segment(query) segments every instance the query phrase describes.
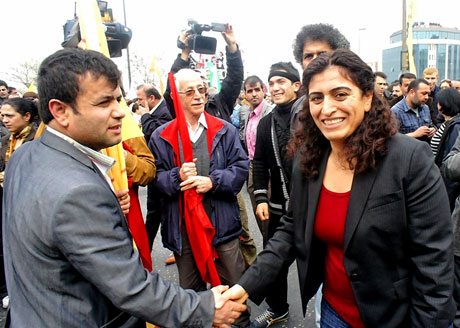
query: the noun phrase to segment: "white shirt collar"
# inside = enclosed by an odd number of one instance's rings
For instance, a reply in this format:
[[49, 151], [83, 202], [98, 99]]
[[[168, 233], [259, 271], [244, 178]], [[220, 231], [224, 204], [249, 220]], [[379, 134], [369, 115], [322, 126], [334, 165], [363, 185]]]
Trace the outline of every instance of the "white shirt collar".
[[104, 176], [113, 190], [113, 186], [110, 178], [108, 175], [109, 170], [112, 168], [116, 161], [115, 159], [81, 144], [70, 137], [54, 129], [47, 125], [47, 131], [68, 142], [74, 146], [83, 153], [94, 163]]
[[191, 142], [196, 142], [201, 135], [205, 128], [206, 130], [207, 128], [207, 124], [206, 119], [204, 113], [202, 113], [199, 118], [198, 121], [197, 127], [194, 131], [192, 128], [191, 124], [187, 121], [188, 132], [189, 132]]

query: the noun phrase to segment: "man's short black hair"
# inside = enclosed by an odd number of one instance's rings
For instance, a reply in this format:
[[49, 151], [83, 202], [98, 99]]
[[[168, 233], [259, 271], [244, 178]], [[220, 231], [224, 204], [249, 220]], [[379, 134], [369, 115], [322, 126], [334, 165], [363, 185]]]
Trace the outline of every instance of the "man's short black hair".
[[297, 35], [294, 41], [293, 46], [293, 51], [294, 57], [299, 64], [302, 64], [303, 58], [303, 51], [306, 41], [321, 41], [325, 42], [334, 50], [341, 48], [348, 49], [351, 47], [349, 42], [338, 29], [329, 24], [319, 23], [321, 24], [311, 24], [303, 26], [300, 31]]
[[248, 86], [254, 86], [258, 84], [256, 83], [260, 83], [260, 85], [263, 89], [264, 85], [263, 81], [259, 78], [259, 77], [255, 75], [251, 75], [246, 78], [243, 84], [244, 90], [245, 92], [246, 90], [246, 84], [250, 85]]
[[145, 94], [147, 99], [151, 96], [153, 95], [155, 99], [161, 99], [161, 96], [159, 92], [156, 88], [152, 87], [149, 88], [145, 90]]
[[411, 82], [408, 87], [408, 92], [412, 90], [417, 91], [421, 83], [426, 84], [428, 86], [430, 86], [430, 83], [426, 80], [422, 78], [419, 78], [412, 81]]
[[376, 78], [377, 76], [382, 78], [386, 80], [387, 79], [387, 75], [385, 73], [378, 71], [374, 73], [374, 77]]
[[8, 90], [8, 86], [6, 82], [2, 80], [0, 80], [0, 86], [5, 86]]
[[409, 72], [405, 73], [402, 73], [399, 78], [399, 82], [402, 86], [403, 82], [403, 79], [413, 79], [415, 80], [417, 78], [415, 74], [411, 73], [407, 73]]
[[112, 86], [116, 87], [121, 76], [121, 73], [113, 61], [98, 52], [90, 50], [84, 50], [77, 48], [67, 48], [58, 51], [48, 57], [41, 63], [38, 74], [39, 112], [42, 121], [47, 124], [54, 119], [48, 108], [48, 104], [51, 99], [56, 99], [69, 104], [76, 112], [75, 101], [80, 91], [79, 84], [81, 80], [86, 74], [91, 74], [93, 78], [105, 77]]

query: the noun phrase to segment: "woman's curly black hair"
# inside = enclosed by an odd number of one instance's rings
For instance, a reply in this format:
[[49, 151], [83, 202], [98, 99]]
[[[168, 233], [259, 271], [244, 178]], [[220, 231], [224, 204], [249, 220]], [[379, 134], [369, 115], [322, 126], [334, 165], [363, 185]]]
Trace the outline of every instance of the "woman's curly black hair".
[[300, 125], [289, 144], [289, 150], [292, 155], [296, 152], [301, 156], [301, 168], [307, 178], [316, 178], [319, 174], [319, 164], [322, 157], [331, 145], [316, 125], [311, 115], [308, 101], [309, 83], [314, 76], [323, 72], [329, 67], [334, 66], [338, 67], [343, 75], [359, 87], [363, 94], [373, 93], [373, 97], [370, 110], [364, 114], [364, 118], [359, 127], [347, 139], [344, 154], [350, 169], [354, 169], [356, 173], [361, 173], [375, 167], [378, 160], [387, 153], [387, 140], [397, 132], [395, 121], [391, 114], [390, 109], [374, 91], [374, 75], [370, 67], [351, 51], [344, 49], [339, 49], [333, 52], [322, 54], [310, 63], [303, 73], [303, 83], [307, 96], [304, 102], [302, 112], [299, 117]]

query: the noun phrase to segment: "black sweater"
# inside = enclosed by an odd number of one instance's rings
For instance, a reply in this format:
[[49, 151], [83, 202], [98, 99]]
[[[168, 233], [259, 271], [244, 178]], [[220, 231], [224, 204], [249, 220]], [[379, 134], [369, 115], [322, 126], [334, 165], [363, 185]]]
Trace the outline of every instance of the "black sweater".
[[[284, 215], [287, 209], [287, 203], [289, 199], [289, 180], [292, 167], [292, 161], [286, 156], [285, 147], [287, 143], [290, 131], [290, 110], [294, 101], [284, 106], [276, 106], [273, 111], [261, 119], [257, 128], [256, 147], [253, 162], [253, 174], [255, 199], [257, 204], [264, 203], [269, 203], [269, 207], [270, 213], [277, 215]], [[268, 190], [269, 180], [271, 184], [271, 195], [268, 200]], [[285, 133], [279, 129], [286, 129]]]

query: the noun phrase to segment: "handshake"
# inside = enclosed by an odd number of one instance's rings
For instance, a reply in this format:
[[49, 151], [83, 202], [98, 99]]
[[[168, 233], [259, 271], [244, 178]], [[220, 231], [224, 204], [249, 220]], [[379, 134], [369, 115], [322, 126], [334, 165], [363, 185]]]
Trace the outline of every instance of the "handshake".
[[211, 289], [213, 293], [215, 302], [215, 314], [213, 323], [213, 327], [228, 327], [227, 323], [228, 324], [234, 323], [237, 318], [247, 309], [247, 306], [242, 304], [248, 299], [248, 294], [241, 286], [236, 284], [231, 288], [229, 290], [228, 286], [217, 286]]

